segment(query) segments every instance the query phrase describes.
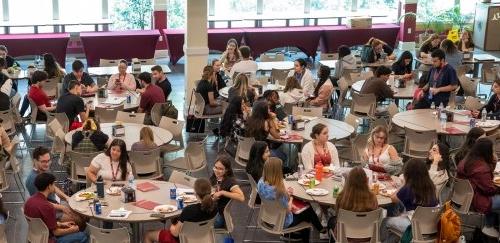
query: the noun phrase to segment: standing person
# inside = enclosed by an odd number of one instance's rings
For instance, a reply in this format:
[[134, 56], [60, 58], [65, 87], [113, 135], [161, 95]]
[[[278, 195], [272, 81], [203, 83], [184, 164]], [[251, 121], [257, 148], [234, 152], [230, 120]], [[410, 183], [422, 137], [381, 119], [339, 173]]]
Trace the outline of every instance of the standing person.
[[395, 75], [399, 75], [402, 79], [407, 80], [408, 80], [412, 78], [413, 62], [413, 57], [412, 53], [408, 51], [404, 51], [394, 64], [393, 62], [392, 68], [391, 68]]
[[434, 33], [435, 34], [431, 34], [422, 44], [418, 53], [419, 53], [418, 57], [425, 58], [430, 57], [433, 52], [438, 49], [441, 42], [439, 35]]
[[[323, 227], [318, 217], [311, 206], [299, 213], [294, 213], [297, 209], [293, 204], [293, 189], [291, 188], [286, 189], [284, 183], [282, 167], [282, 161], [277, 158], [270, 158], [265, 162], [263, 170], [262, 177], [258, 182], [257, 187], [258, 193], [261, 199], [272, 201], [278, 201], [281, 207], [286, 208], [287, 214], [285, 218], [283, 227], [286, 228], [292, 227], [302, 222], [307, 222], [312, 223], [315, 228], [321, 233], [326, 233], [326, 228]], [[305, 229], [300, 231], [300, 238], [304, 243], [310, 240], [310, 229]]]
[[80, 96], [82, 92], [81, 84], [74, 80], [69, 82], [68, 87], [68, 92], [60, 96], [58, 100], [57, 104], [56, 112], [61, 113], [65, 113], [67, 116], [70, 123], [70, 131], [82, 126], [81, 125], [82, 123], [78, 121], [77, 117], [80, 116], [80, 121], [85, 121], [89, 116], [90, 108], [90, 104], [85, 105], [83, 100]]
[[151, 128], [147, 126], [144, 127], [140, 129], [140, 141], [134, 143], [131, 148], [131, 151], [145, 151], [152, 150], [158, 148], [158, 146], [154, 141], [154, 136], [153, 132]]
[[464, 143], [463, 143], [455, 154], [454, 157], [455, 164], [459, 164], [466, 156], [469, 152], [472, 147], [476, 142], [479, 138], [486, 136], [486, 132], [480, 127], [475, 127], [470, 129], [465, 138], [465, 139]]
[[165, 97], [165, 100], [168, 100], [169, 96], [171, 93], [172, 89], [170, 81], [169, 81], [167, 76], [163, 71], [162, 67], [160, 65], [156, 65], [151, 68], [152, 76], [153, 80], [155, 81], [156, 85], [162, 89]]
[[426, 159], [426, 163], [429, 168], [429, 175], [435, 186], [437, 195], [438, 196], [441, 189], [447, 182], [449, 178], [450, 168], [450, 160], [449, 147], [442, 143], [437, 143], [439, 144], [434, 144], [429, 152], [428, 158]]
[[221, 228], [225, 227], [224, 209], [230, 200], [234, 200], [242, 202], [245, 200], [245, 197], [239, 186], [236, 181], [231, 165], [231, 159], [226, 156], [219, 156], [214, 163], [213, 172], [212, 176], [210, 178], [211, 187], [215, 187], [215, 191], [212, 195], [213, 200], [217, 201], [217, 213], [214, 224], [214, 228]]
[[250, 108], [246, 106], [246, 105], [241, 96], [236, 96], [231, 99], [222, 119], [222, 121], [219, 130], [221, 136], [226, 137], [234, 137], [235, 134], [240, 136], [244, 136], [245, 126], [245, 122], [250, 114]]
[[456, 43], [459, 51], [464, 52], [472, 52], [474, 49], [474, 44], [472, 39], [472, 35], [470, 31], [465, 29], [463, 29], [460, 38], [460, 40]]
[[239, 50], [241, 54], [242, 60], [238, 62], [233, 65], [230, 72], [229, 71], [229, 76], [230, 78], [234, 78], [235, 73], [245, 74], [248, 73], [250, 74], [249, 79], [249, 83], [252, 84], [256, 82], [256, 74], [258, 67], [257, 63], [251, 58], [251, 52], [250, 47], [246, 46], [240, 46]]
[[399, 232], [404, 232], [411, 223], [408, 215], [410, 211], [414, 211], [418, 206], [427, 207], [434, 207], [438, 205], [438, 201], [436, 195], [436, 189], [429, 175], [425, 162], [419, 159], [412, 158], [405, 163], [404, 172], [404, 184], [398, 191], [391, 195], [391, 199], [394, 204], [401, 204], [405, 208], [406, 212], [394, 217], [387, 217], [382, 221], [381, 234], [380, 233], [382, 242], [395, 242], [399, 237], [393, 234], [389, 230], [389, 228], [395, 229]]
[[121, 59], [118, 64], [118, 73], [111, 75], [108, 81], [107, 87], [109, 90], [113, 90], [118, 92], [127, 91], [132, 91], [136, 90], [136, 81], [133, 75], [129, 73], [127, 73], [128, 63], [125, 59]]
[[315, 106], [321, 107], [325, 110], [328, 109], [330, 100], [333, 92], [333, 85], [330, 79], [330, 68], [322, 64], [318, 70], [318, 75], [319, 79], [318, 83], [313, 92], [313, 97], [309, 97], [307, 101], [310, 105]]
[[379, 66], [375, 71], [375, 76], [367, 79], [362, 86], [360, 90], [360, 94], [373, 94], [376, 96], [377, 102], [381, 102], [386, 100], [388, 98], [394, 98], [394, 93], [391, 88], [386, 84], [389, 79], [391, 74], [391, 70], [385, 66]]
[[493, 172], [495, 168], [497, 159], [494, 153], [493, 142], [487, 138], [480, 138], [475, 143], [465, 158], [459, 163], [457, 173], [458, 178], [468, 180], [472, 186], [474, 192], [472, 202], [472, 209], [475, 211], [486, 215], [485, 222], [485, 226], [482, 231], [488, 235], [499, 235], [498, 231], [495, 227], [495, 221], [498, 217], [493, 211], [500, 209], [500, 191], [493, 181]]
[[433, 65], [427, 77], [428, 85], [426, 89], [425, 88], [424, 99], [418, 103], [416, 108], [427, 108], [431, 107], [432, 101], [436, 107], [441, 105], [445, 108], [448, 104], [451, 92], [453, 92], [458, 86], [458, 78], [455, 69], [445, 62], [446, 60], [444, 51], [437, 49], [431, 53]]
[[300, 84], [303, 89], [304, 95], [306, 98], [314, 94], [314, 82], [311, 71], [307, 68], [307, 64], [305, 60], [301, 58], [294, 60], [294, 69], [292, 70], [288, 73], [288, 77], [293, 76], [298, 80], [300, 81]]
[[220, 60], [222, 63], [223, 67], [227, 73], [228, 72], [231, 71], [233, 65], [239, 61], [241, 60], [241, 54], [238, 48], [238, 42], [234, 39], [232, 38], [228, 40], [227, 44], [226, 49], [222, 54], [220, 58]]
[[55, 176], [48, 173], [41, 173], [35, 177], [34, 184], [38, 192], [31, 196], [24, 205], [24, 214], [31, 218], [38, 218], [42, 220], [49, 230], [49, 239], [48, 243], [84, 243], [88, 242], [88, 237], [86, 233], [80, 231], [80, 227], [71, 221], [65, 222], [58, 222], [56, 218], [56, 212], [54, 207], [47, 199], [49, 195], [55, 192]]
[[392, 145], [388, 144], [388, 132], [385, 126], [381, 125], [374, 127], [368, 139], [366, 148], [365, 148], [363, 156], [363, 160], [368, 162], [370, 166], [370, 169], [384, 172], [388, 173], [392, 175], [396, 175], [400, 173], [403, 166], [403, 163], [396, 150]]
[[442, 41], [439, 48], [445, 52], [446, 62], [452, 67], [456, 70], [462, 63], [463, 57], [463, 53], [460, 52], [452, 41], [448, 39], [446, 39]]
[[100, 128], [100, 124], [92, 119], [90, 118], [85, 120], [82, 127], [82, 130], [77, 130], [72, 136], [72, 143], [71, 141], [72, 150], [77, 152], [84, 153], [92, 153], [104, 150], [109, 139], [108, 135], [102, 132]]
[[152, 82], [150, 73], [146, 72], [142, 72], [138, 77], [141, 83], [144, 88], [140, 91], [141, 95], [140, 102], [138, 110], [139, 113], [146, 113], [144, 123], [148, 125], [153, 125], [151, 118], [151, 111], [155, 103], [165, 103], [165, 98], [164, 93], [161, 88], [154, 84]]
[[69, 82], [75, 80], [82, 84], [84, 86], [83, 89], [83, 95], [86, 96], [91, 95], [96, 92], [98, 88], [94, 81], [87, 72], [84, 72], [84, 66], [83, 62], [79, 60], [75, 60], [72, 64], [72, 72], [68, 74], [64, 77], [63, 82], [61, 93], [62, 94], [64, 94], [68, 92], [68, 88]]
[[225, 74], [222, 68], [222, 64], [220, 60], [216, 59], [213, 59], [211, 64], [214, 69], [215, 75], [214, 90], [215, 88], [216, 94], [216, 98], [218, 98], [219, 94], [219, 92], [218, 91], [223, 88], [226, 87], [226, 83], [224, 79]]
[[285, 86], [283, 91], [284, 92], [279, 95], [280, 99], [280, 102], [283, 104], [290, 103], [294, 103], [295, 104], [304, 101], [304, 94], [299, 82], [295, 77], [291, 76], [287, 77]]
[[317, 164], [320, 164], [324, 166], [331, 166], [340, 167], [340, 164], [338, 156], [338, 152], [334, 144], [328, 141], [329, 139], [328, 135], [329, 131], [327, 126], [318, 122], [312, 129], [310, 136], [313, 140], [309, 142], [303, 147], [301, 155], [302, 157], [302, 162], [304, 165], [304, 169], [307, 171], [314, 169]]
[[8, 55], [8, 50], [6, 46], [4, 45], [0, 45], [0, 58], [4, 58], [6, 61], [6, 68], [14, 66], [14, 63], [16, 66], [20, 66], [19, 64], [12, 56]]
[[106, 151], [96, 156], [91, 162], [86, 174], [89, 180], [94, 183], [97, 181], [98, 176], [102, 176], [103, 180], [108, 181], [125, 181], [129, 178], [127, 177], [132, 174], [132, 169], [127, 151], [125, 142], [120, 139], [114, 139]]
[[46, 94], [42, 88], [43, 82], [47, 81], [48, 77], [47, 73], [43, 71], [35, 71], [32, 76], [32, 84], [29, 90], [28, 95], [38, 107], [38, 111], [36, 120], [43, 121], [47, 119], [45, 112], [51, 112], [56, 110], [56, 106], [52, 106], [49, 98]]
[[49, 79], [54, 78], [63, 78], [65, 75], [64, 71], [61, 67], [57, 62], [52, 54], [48, 53], [47, 53], [43, 55], [44, 63], [44, 71], [47, 72]]
[[472, 115], [477, 118], [482, 118], [481, 115], [482, 110], [485, 109], [488, 115], [487, 114], [487, 119], [500, 119], [500, 77], [496, 77], [498, 78], [493, 82], [492, 89], [492, 93], [486, 105], [481, 109], [472, 111]]
[[196, 92], [200, 94], [203, 98], [205, 102], [204, 114], [209, 115], [222, 114], [222, 105], [216, 101], [214, 93], [215, 93], [214, 86], [215, 73], [212, 66], [205, 66], [203, 70], [202, 78], [198, 82], [198, 84], [196, 88]]

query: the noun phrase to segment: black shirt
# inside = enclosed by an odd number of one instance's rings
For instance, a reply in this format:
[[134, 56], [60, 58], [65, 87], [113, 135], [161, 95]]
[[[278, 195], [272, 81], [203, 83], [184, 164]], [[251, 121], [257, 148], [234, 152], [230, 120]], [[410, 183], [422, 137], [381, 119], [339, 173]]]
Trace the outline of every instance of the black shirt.
[[489, 115], [488, 114], [488, 119], [498, 119], [500, 116], [500, 98], [494, 93], [493, 93], [490, 98], [488, 102], [484, 107]]
[[[73, 80], [77, 80], [77, 79], [73, 73], [74, 72], [71, 72], [64, 77], [63, 82], [63, 86], [61, 92], [61, 94], [64, 94], [68, 92], [68, 88], [69, 82]], [[90, 86], [94, 85], [94, 81], [90, 76], [88, 73], [84, 72], [80, 81], [84, 86]]]
[[10, 109], [10, 99], [8, 95], [2, 92], [0, 92], [0, 111], [5, 111]]
[[[221, 181], [217, 181], [215, 177], [212, 177], [211, 180], [212, 186], [216, 187], [216, 191], [225, 191], [230, 192], [231, 190], [234, 186], [238, 186], [236, 182], [235, 178], [231, 177], [226, 178]], [[217, 202], [217, 210], [222, 217], [225, 206], [229, 203], [230, 200], [231, 199], [223, 196], [219, 198]]]
[[[392, 66], [392, 71], [393, 71], [395, 75], [401, 75], [408, 74], [412, 72], [412, 68], [411, 65], [402, 65], [396, 62]], [[402, 62], [404, 62], [403, 60]]]
[[5, 59], [6, 59], [6, 61], [7, 67], [11, 67], [14, 66], [15, 63], [17, 66], [20, 66], [18, 62], [11, 56], [7, 55]]
[[420, 51], [418, 54], [420, 57], [420, 53], [423, 52], [429, 54], [433, 52], [434, 50], [439, 49], [438, 45], [437, 47], [433, 47], [431, 42], [428, 43], [428, 44], [421, 46]]
[[58, 100], [56, 108], [56, 112], [59, 113], [65, 112], [68, 117], [70, 123], [72, 123], [80, 112], [84, 112], [85, 111], [85, 107], [83, 99], [80, 97], [70, 93], [66, 93], [61, 96]]
[[201, 94], [205, 101], [205, 104], [209, 104], [209, 100], [208, 93], [210, 92], [214, 92], [214, 88], [212, 84], [210, 84], [210, 82], [206, 80], [200, 80], [195, 91]]
[[164, 92], [165, 100], [168, 100], [168, 98], [172, 90], [171, 84], [166, 76], [165, 75], [165, 79], [162, 81], [156, 83], [156, 85], [160, 87], [163, 91]]
[[195, 204], [189, 205], [184, 208], [181, 213], [179, 219], [180, 222], [186, 222], [184, 221], [191, 222], [199, 222], [207, 220], [214, 218], [217, 213], [217, 211], [215, 207], [211, 212], [207, 212], [203, 210], [202, 210], [200, 202]]

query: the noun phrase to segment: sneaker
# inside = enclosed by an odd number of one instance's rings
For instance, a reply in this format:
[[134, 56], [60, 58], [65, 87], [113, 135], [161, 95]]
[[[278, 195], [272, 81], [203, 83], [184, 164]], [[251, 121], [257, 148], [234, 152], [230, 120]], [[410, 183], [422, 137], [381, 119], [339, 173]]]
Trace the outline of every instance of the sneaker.
[[495, 228], [490, 226], [486, 226], [482, 228], [482, 233], [492, 238], [498, 238], [500, 234], [499, 235], [499, 231]]

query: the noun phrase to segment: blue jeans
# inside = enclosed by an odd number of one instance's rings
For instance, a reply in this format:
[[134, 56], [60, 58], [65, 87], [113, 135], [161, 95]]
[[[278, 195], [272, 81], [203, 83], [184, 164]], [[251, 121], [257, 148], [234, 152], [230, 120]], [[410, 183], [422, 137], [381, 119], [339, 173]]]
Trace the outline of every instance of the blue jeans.
[[88, 241], [88, 237], [86, 233], [84, 232], [76, 232], [78, 233], [73, 233], [62, 236], [56, 238], [56, 242], [59, 243], [87, 243]]
[[217, 215], [215, 217], [214, 224], [214, 228], [224, 228], [225, 226], [225, 220], [223, 216], [221, 214], [217, 213]]
[[[489, 213], [485, 215], [485, 222], [486, 226], [493, 226], [498, 225], [498, 217], [499, 217], [498, 213], [497, 212], [499, 211], [500, 211], [500, 195], [496, 195], [492, 197], [492, 206], [491, 208], [492, 212]], [[498, 211], [496, 212], [493, 211], [495, 211]]]

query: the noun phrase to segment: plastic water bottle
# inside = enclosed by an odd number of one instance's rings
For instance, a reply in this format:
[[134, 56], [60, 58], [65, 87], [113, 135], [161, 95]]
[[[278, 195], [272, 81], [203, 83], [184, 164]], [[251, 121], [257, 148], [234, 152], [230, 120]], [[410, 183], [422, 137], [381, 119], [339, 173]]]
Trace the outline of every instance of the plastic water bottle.
[[447, 116], [445, 111], [443, 109], [440, 113], [440, 124], [441, 128], [445, 128], [446, 126], [447, 120]]
[[430, 109], [435, 110], [436, 108], [434, 101], [433, 103], [432, 101]]
[[482, 109], [481, 116], [481, 121], [484, 122], [487, 120], [487, 113], [486, 109]]
[[129, 187], [134, 189], [134, 190], [136, 189], [135, 180], [134, 176], [131, 174], [130, 174], [128, 178], [128, 185]]
[[298, 169], [298, 177], [301, 178], [303, 176], [304, 172], [304, 166], [301, 164], [299, 164]]

